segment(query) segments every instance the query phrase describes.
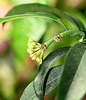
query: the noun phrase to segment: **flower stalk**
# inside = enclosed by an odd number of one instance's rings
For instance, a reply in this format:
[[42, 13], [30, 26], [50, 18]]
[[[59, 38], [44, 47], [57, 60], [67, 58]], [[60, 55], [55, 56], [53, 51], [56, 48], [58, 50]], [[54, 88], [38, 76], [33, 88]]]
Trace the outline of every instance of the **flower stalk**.
[[36, 60], [37, 62], [41, 64], [42, 63], [43, 55], [44, 52], [51, 44], [52, 43], [55, 41], [60, 41], [60, 37], [59, 36], [61, 35], [56, 35], [56, 36], [52, 38], [48, 41], [43, 44], [41, 44], [37, 42], [32, 39], [29, 39], [29, 41], [27, 45], [28, 47], [27, 51], [29, 54], [32, 60]]
[[51, 44], [52, 43], [55, 41], [57, 42], [61, 41], [63, 37], [69, 34], [74, 37], [81, 42], [85, 41], [84, 40], [85, 35], [84, 32], [75, 30], [67, 30], [67, 31], [60, 33], [55, 36], [48, 41], [43, 44], [41, 44], [37, 42], [32, 39], [29, 39], [29, 41], [27, 45], [28, 47], [27, 51], [29, 54], [32, 60], [36, 60], [39, 64], [41, 64], [43, 59], [43, 54], [44, 52]]
[[54, 42], [54, 37], [52, 38], [46, 42], [43, 44], [45, 44], [47, 48]]
[[65, 31], [59, 34], [63, 37], [69, 35], [72, 37], [73, 37], [79, 41], [80, 42], [84, 42], [85, 34], [84, 32], [77, 30], [69, 30]]

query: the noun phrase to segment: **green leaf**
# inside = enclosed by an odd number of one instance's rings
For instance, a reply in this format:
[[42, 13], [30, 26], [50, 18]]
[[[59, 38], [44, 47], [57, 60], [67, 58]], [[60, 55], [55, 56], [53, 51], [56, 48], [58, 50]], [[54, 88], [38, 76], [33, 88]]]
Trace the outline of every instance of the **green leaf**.
[[[27, 17], [37, 17], [50, 19], [55, 21], [59, 23], [67, 30], [68, 29], [64, 23], [63, 24], [62, 20], [55, 15], [49, 12], [50, 13], [47, 12], [38, 10], [39, 9], [40, 9], [37, 5], [31, 4], [33, 5], [29, 4], [28, 5], [26, 4], [24, 5], [22, 5], [14, 7], [12, 10], [10, 10], [6, 16], [7, 17], [2, 18], [0, 22], [10, 21], [16, 19]], [[23, 9], [26, 7], [28, 7], [28, 11]], [[34, 9], [38, 9], [36, 10], [38, 11], [34, 11]], [[40, 5], [41, 7], [41, 4]], [[36, 6], [36, 7], [35, 8], [35, 6]], [[33, 7], [34, 7], [34, 8], [33, 9]], [[39, 8], [36, 8], [37, 7]], [[18, 10], [19, 10], [19, 11], [18, 12]]]
[[43, 88], [45, 79], [47, 74], [50, 69], [51, 67], [52, 69], [53, 64], [63, 56], [66, 54], [69, 49], [68, 47], [63, 47], [65, 48], [60, 48], [56, 50], [49, 54], [49, 56], [47, 56], [42, 64], [40, 65], [39, 70], [35, 79], [33, 83], [34, 89], [36, 94], [39, 98], [40, 100], [44, 100], [44, 96], [43, 98], [44, 94], [44, 89]]
[[[60, 76], [59, 75], [62, 68], [62, 64], [61, 66], [54, 67], [51, 69], [49, 71], [46, 78], [45, 87], [45, 95], [52, 90], [57, 86], [58, 80]], [[31, 82], [24, 91], [20, 99], [21, 100], [39, 100], [34, 91], [33, 86], [33, 82]]]
[[65, 64], [64, 63], [64, 68], [61, 79], [59, 89], [58, 100], [81, 100], [81, 98], [85, 95], [86, 91], [86, 45], [84, 44], [80, 44], [82, 43], [78, 44], [77, 44], [72, 47], [69, 51], [66, 57]]
[[[81, 31], [85, 31], [85, 28], [81, 21], [76, 18], [65, 13], [61, 11], [56, 8], [51, 7], [46, 5], [40, 4], [22, 4], [24, 5], [20, 5], [15, 7], [11, 10], [10, 10], [6, 16], [7, 17], [1, 18], [0, 19], [0, 23], [16, 19], [27, 17], [31, 16], [36, 17], [42, 17], [52, 19], [62, 24], [65, 28], [66, 29], [67, 29], [63, 22], [57, 17], [61, 17], [64, 18], [70, 21], [78, 27]], [[25, 9], [26, 8], [28, 9]]]
[[44, 91], [45, 90], [44, 94], [47, 94], [54, 89], [57, 85], [60, 77], [60, 73], [62, 68], [62, 65], [61, 65], [54, 67], [49, 70], [46, 77], [44, 84], [45, 84], [44, 87], [45, 85], [44, 89], [45, 87]]
[[[85, 26], [83, 24], [79, 19], [72, 15], [68, 13], [65, 14], [70, 17], [73, 21], [73, 25], [74, 23], [79, 29], [80, 30], [84, 32], [86, 32]], [[81, 27], [81, 25], [82, 25], [82, 26]]]
[[23, 93], [20, 99], [21, 100], [39, 100], [34, 91], [33, 86], [33, 80], [26, 88]]

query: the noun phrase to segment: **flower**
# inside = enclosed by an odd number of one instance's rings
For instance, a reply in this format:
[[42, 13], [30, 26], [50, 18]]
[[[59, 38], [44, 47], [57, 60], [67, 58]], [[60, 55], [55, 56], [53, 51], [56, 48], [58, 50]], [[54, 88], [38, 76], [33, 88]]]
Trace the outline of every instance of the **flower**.
[[35, 60], [41, 64], [42, 62], [43, 55], [45, 48], [46, 50], [46, 45], [45, 44], [41, 44], [37, 42], [32, 39], [29, 39], [29, 41], [27, 45], [29, 48], [27, 50], [28, 54], [29, 53], [32, 60]]

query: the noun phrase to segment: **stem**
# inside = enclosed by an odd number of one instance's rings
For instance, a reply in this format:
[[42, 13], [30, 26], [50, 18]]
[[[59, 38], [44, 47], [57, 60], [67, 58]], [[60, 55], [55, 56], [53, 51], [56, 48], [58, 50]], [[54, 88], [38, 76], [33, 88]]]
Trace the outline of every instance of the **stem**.
[[[78, 42], [81, 42], [86, 43], [84, 40], [85, 36], [85, 33], [81, 31], [77, 30], [69, 30], [65, 31], [61, 33], [60, 33], [56, 35], [60, 35], [63, 39], [64, 36], [70, 35], [69, 34], [76, 39], [80, 41]], [[52, 38], [48, 41], [44, 43], [46, 46], [47, 48], [50, 44], [51, 46], [51, 42], [52, 44], [55, 40], [54, 37]], [[57, 41], [59, 38], [59, 36], [57, 36]], [[59, 42], [58, 40], [57, 42]]]
[[59, 34], [63, 37], [70, 34], [70, 35], [78, 40], [86, 38], [85, 37], [85, 33], [81, 31], [77, 30], [68, 30]]
[[75, 30], [68, 30], [59, 34], [63, 37], [70, 34], [77, 33], [81, 36], [85, 36], [85, 33], [81, 31]]
[[46, 46], [47, 47], [52, 43], [54, 42], [54, 37], [52, 38], [48, 41], [44, 43]]

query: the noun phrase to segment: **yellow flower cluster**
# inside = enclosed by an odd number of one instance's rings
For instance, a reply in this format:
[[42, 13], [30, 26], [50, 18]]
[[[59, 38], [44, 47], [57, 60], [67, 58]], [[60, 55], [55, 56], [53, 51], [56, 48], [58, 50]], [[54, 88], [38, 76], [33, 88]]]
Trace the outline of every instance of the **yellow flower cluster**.
[[41, 64], [42, 63], [43, 53], [46, 48], [47, 47], [43, 44], [41, 44], [37, 42], [32, 39], [29, 39], [29, 41], [27, 45], [29, 48], [27, 50], [28, 54], [29, 53], [32, 60], [35, 60]]

